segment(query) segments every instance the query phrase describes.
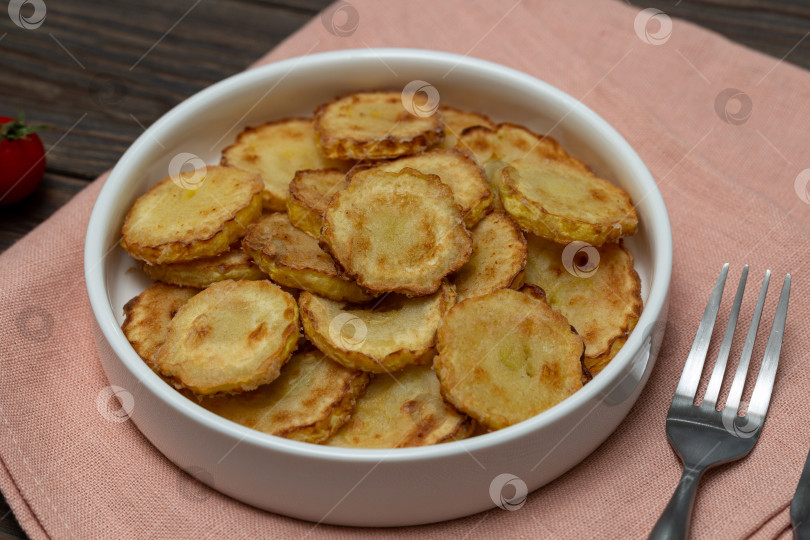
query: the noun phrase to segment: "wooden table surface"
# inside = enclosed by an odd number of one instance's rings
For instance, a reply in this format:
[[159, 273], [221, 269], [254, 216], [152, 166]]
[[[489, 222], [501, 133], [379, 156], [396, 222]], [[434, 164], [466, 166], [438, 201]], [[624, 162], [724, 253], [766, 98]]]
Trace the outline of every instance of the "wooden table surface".
[[[44, 181], [29, 198], [13, 205], [0, 206], [0, 253], [50, 216], [103, 171], [109, 169], [143, 130], [176, 104], [209, 85], [242, 70], [314, 16], [329, 0], [142, 0], [130, 3], [124, 0], [48, 2], [45, 24], [34, 30], [19, 29], [4, 12], [0, 13], [0, 115], [13, 116], [22, 108], [31, 122], [48, 124], [52, 128], [40, 135], [48, 152], [48, 166]], [[735, 41], [808, 69], [810, 64], [810, 1], [798, 0], [632, 0], [639, 8], [655, 7], [674, 17], [681, 17], [718, 32]], [[0, 540], [25, 537], [4, 500], [0, 497]], [[31, 5], [23, 8], [23, 16], [31, 16]]]

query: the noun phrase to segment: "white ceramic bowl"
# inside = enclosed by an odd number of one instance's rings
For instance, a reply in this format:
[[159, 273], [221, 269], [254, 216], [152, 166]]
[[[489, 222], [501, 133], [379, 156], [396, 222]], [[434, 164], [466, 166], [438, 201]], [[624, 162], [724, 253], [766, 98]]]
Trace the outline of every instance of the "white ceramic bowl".
[[[95, 319], [98, 348], [109, 382], [132, 395], [127, 409], [138, 428], [168, 458], [215, 489], [257, 507], [311, 521], [345, 525], [384, 526], [420, 524], [456, 518], [491, 508], [513, 496], [523, 482], [532, 492], [578, 464], [613, 432], [631, 408], [649, 377], [663, 332], [671, 271], [672, 243], [667, 212], [656, 184], [637, 154], [611, 126], [574, 98], [526, 74], [482, 60], [432, 51], [401, 49], [365, 49], [317, 54], [278, 62], [231, 77], [191, 97], [170, 111], [140, 136], [119, 161], [99, 195], [89, 223], [85, 249], [86, 284]], [[611, 364], [576, 394], [546, 412], [514, 426], [486, 435], [432, 447], [385, 450], [340, 449], [307, 444], [271, 436], [234, 424], [199, 407], [162, 382], [137, 356], [120, 329], [123, 304], [149, 284], [140, 272], [126, 271], [136, 265], [118, 246], [123, 218], [136, 198], [167, 174], [169, 161], [180, 152], [191, 152], [209, 163], [217, 163], [221, 151], [246, 126], [289, 116], [310, 115], [315, 106], [347, 91], [384, 88], [401, 89], [414, 80], [426, 81], [436, 88], [443, 103], [487, 113], [496, 121], [513, 121], [551, 135], [602, 175], [626, 189], [637, 204], [641, 228], [627, 243], [634, 255], [643, 286], [644, 310], [636, 329]], [[507, 488], [505, 473], [518, 477]]]

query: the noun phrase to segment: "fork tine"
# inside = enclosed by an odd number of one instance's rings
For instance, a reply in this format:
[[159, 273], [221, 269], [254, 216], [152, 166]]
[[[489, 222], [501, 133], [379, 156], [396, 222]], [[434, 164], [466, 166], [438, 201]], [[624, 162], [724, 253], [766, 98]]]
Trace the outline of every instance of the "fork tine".
[[729, 266], [727, 262], [722, 269], [711, 294], [697, 331], [696, 336], [686, 362], [674, 396], [694, 400], [701, 376], [703, 367], [721, 300]]
[[746, 378], [762, 312], [768, 288], [770, 275], [770, 270], [767, 270], [765, 274], [755, 309], [743, 348], [733, 382], [724, 409], [729, 414], [737, 414], [738, 409]]
[[749, 266], [745, 265], [742, 272], [723, 340], [721, 344], [711, 378], [708, 385], [703, 401], [706, 407], [715, 408], [725, 373], [728, 358], [741, 306], [743, 296], [747, 280]]
[[768, 409], [779, 360], [788, 306], [791, 282], [791, 277], [789, 273], [784, 281], [773, 323], [761, 366], [748, 409], [748, 413], [764, 417]]

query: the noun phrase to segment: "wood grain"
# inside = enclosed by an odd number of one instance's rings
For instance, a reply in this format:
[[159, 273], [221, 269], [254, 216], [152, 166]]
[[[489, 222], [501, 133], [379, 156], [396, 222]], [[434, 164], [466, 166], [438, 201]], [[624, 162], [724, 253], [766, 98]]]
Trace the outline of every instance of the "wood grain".
[[6, 16], [0, 17], [0, 36], [4, 32], [2, 63], [4, 75], [0, 80], [0, 114], [11, 116], [20, 108], [26, 110], [31, 121], [46, 123], [55, 127], [42, 137], [47, 147], [52, 145], [75, 126], [49, 154], [49, 167], [55, 172], [90, 179], [109, 168], [143, 129], [180, 101], [219, 80], [242, 70], [309, 19], [313, 13], [267, 5], [239, 2], [194, 0], [129, 2], [114, 0], [101, 3], [82, 0], [49, 4], [45, 25], [33, 31], [16, 28]]
[[[46, 22], [37, 30], [24, 30], [15, 26], [2, 8], [0, 22], [0, 115], [13, 116], [22, 108], [32, 122], [49, 124], [53, 128], [41, 135], [49, 151], [47, 176], [32, 197], [14, 205], [0, 207], [0, 253], [52, 214], [92, 180], [111, 166], [146, 127], [182, 100], [217, 81], [239, 72], [330, 4], [327, 0], [141, 0], [135, 3], [124, 0], [72, 0], [68, 2], [49, 1]], [[810, 2], [800, 0], [632, 0], [637, 8], [653, 7], [718, 32], [735, 41], [797, 65], [810, 69]], [[0, 539], [26, 537], [0, 497]]]

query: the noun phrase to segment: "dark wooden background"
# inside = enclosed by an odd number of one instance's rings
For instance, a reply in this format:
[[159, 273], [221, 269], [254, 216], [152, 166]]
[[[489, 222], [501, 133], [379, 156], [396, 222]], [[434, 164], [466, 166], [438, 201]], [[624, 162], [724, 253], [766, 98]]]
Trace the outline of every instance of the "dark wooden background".
[[[0, 8], [0, 115], [15, 116], [18, 109], [24, 109], [30, 121], [53, 126], [41, 135], [48, 153], [48, 169], [42, 184], [29, 198], [14, 205], [0, 206], [0, 253], [61, 207], [92, 180], [110, 167], [145, 128], [182, 100], [213, 83], [242, 70], [298, 28], [328, 4], [329, 0], [103, 0], [73, 0], [47, 3], [46, 21], [38, 30], [21, 30]], [[632, 0], [639, 8], [655, 7], [674, 17], [681, 17], [718, 32], [735, 41], [808, 69], [810, 64], [810, 0]], [[26, 537], [0, 497], [0, 540]], [[30, 15], [30, 8], [24, 8], [23, 15]]]

